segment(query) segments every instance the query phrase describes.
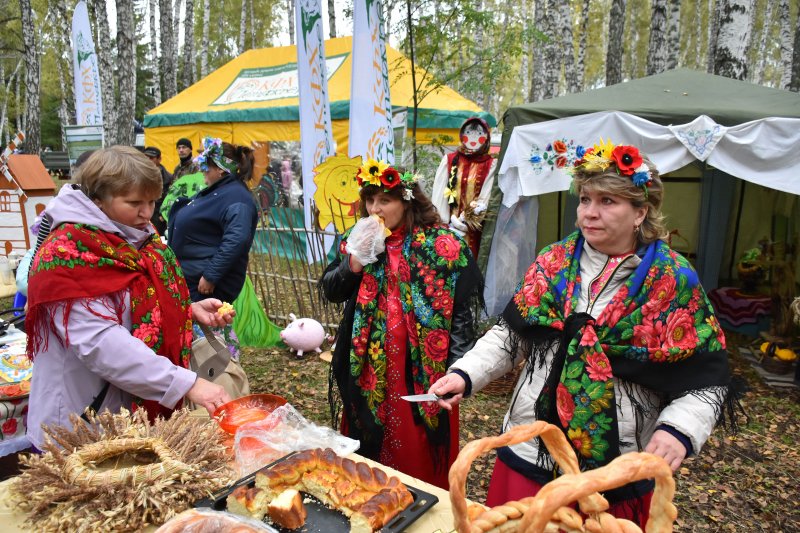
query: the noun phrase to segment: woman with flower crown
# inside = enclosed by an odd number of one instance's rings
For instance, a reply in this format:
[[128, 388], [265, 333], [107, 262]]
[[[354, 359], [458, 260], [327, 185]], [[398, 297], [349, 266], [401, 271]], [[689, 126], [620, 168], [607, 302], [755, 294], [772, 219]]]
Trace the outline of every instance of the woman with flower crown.
[[[574, 164], [573, 192], [578, 195], [577, 231], [563, 240], [544, 248], [528, 270], [497, 324], [428, 391], [438, 395], [455, 394], [452, 399], [438, 401], [447, 410], [526, 359], [526, 363], [504, 420], [504, 430], [541, 419], [561, 427], [574, 449], [583, 470], [601, 467], [624, 452], [642, 450], [660, 456], [676, 471], [686, 457], [698, 452], [726, 410], [730, 415], [733, 398], [727, 393], [730, 381], [724, 335], [692, 266], [662, 240], [666, 233], [662, 213], [663, 185], [655, 166], [632, 146], [617, 146], [602, 140]], [[558, 472], [544, 446], [535, 440], [499, 449], [486, 503], [492, 506], [533, 495]], [[605, 494], [613, 515], [646, 524], [653, 482], [636, 482]]]
[[[434, 206], [419, 188], [417, 175], [401, 173], [381, 161], [368, 160], [356, 176], [360, 189], [360, 219], [343, 237], [338, 256], [325, 271], [320, 284], [327, 300], [346, 303], [333, 356], [329, 393], [334, 419], [342, 408], [341, 433], [361, 442], [361, 454], [419, 479], [447, 489], [447, 473], [458, 452], [458, 413], [443, 409], [435, 402], [408, 403], [400, 396], [424, 393], [474, 344], [475, 333], [473, 309], [480, 300], [483, 279], [464, 241], [442, 224]], [[341, 407], [334, 399], [334, 381], [341, 398]]]

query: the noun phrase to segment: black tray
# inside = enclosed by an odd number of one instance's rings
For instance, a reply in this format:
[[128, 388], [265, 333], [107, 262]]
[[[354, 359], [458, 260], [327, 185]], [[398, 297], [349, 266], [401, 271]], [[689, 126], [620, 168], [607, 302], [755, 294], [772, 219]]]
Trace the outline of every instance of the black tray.
[[[263, 520], [282, 533], [294, 532], [311, 533], [324, 533], [349, 532], [350, 525], [347, 517], [339, 511], [327, 507], [311, 495], [303, 493], [305, 506], [308, 514], [305, 525], [301, 528], [290, 530], [268, 521], [268, 514]], [[438, 497], [434, 495], [406, 484], [407, 488], [412, 495], [414, 501], [379, 531], [386, 533], [400, 533], [438, 502]], [[232, 491], [241, 486], [251, 488], [255, 486], [256, 471], [210, 497], [202, 499], [195, 503], [195, 508], [210, 508], [217, 511], [227, 511], [227, 497]], [[284, 461], [295, 454], [289, 454], [267, 465], [259, 470], [268, 469]]]

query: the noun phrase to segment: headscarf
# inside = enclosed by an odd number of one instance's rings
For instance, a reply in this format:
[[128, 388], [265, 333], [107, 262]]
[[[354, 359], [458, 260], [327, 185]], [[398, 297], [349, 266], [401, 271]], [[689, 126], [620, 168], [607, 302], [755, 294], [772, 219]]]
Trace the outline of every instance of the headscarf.
[[[664, 404], [690, 393], [716, 405], [720, 416], [725, 406], [719, 404], [719, 396], [708, 392], [708, 388], [729, 387], [730, 376], [724, 335], [695, 271], [685, 259], [661, 241], [655, 241], [640, 251], [641, 262], [598, 317], [575, 312], [581, 288], [580, 261], [585, 239], [577, 231], [564, 240], [545, 248], [527, 272], [502, 316], [512, 331], [510, 350], [521, 348], [529, 355], [528, 365], [542, 364], [548, 348], [555, 344], [557, 352], [536, 405], [536, 417], [561, 427], [574, 448], [583, 467], [595, 468], [606, 464], [619, 455], [620, 442], [617, 424], [616, 395], [613, 378], [640, 385], [658, 393]], [[733, 395], [727, 395], [728, 414], [732, 414]], [[664, 406], [636, 406], [638, 410], [658, 409]]]

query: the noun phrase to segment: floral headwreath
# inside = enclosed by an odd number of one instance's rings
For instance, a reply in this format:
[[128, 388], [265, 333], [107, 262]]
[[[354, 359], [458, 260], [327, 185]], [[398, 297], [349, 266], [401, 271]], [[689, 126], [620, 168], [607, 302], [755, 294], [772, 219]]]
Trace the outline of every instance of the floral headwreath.
[[202, 151], [194, 160], [202, 171], [207, 171], [210, 160], [217, 166], [227, 171], [232, 174], [235, 174], [237, 167], [237, 163], [223, 154], [222, 140], [219, 138], [206, 137], [202, 139]]
[[581, 159], [577, 160], [569, 171], [573, 174], [580, 170], [591, 174], [605, 172], [609, 166], [614, 165], [619, 175], [630, 177], [634, 185], [644, 190], [647, 197], [647, 188], [652, 182], [653, 178], [650, 168], [643, 160], [637, 147], [626, 145], [616, 145], [609, 139], [604, 141], [601, 136], [600, 142], [587, 149]]
[[359, 169], [356, 176], [357, 181], [360, 188], [371, 185], [383, 188], [383, 192], [388, 192], [399, 186], [404, 187], [403, 194], [403, 200], [410, 201], [414, 198], [413, 189], [419, 180], [419, 176], [410, 172], [406, 172], [402, 174], [395, 168], [382, 161], [370, 158], [365, 161]]

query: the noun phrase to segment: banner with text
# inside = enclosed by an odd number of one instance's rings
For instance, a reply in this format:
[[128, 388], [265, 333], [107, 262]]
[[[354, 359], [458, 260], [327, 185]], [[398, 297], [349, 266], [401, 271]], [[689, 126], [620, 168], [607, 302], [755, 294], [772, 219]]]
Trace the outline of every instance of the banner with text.
[[[301, 0], [296, 3], [296, 31], [301, 147], [305, 228], [312, 229], [317, 225], [314, 220], [313, 198], [316, 188], [314, 180], [314, 169], [335, 153], [336, 149], [332, 133], [327, 70], [323, 39], [320, 0]], [[324, 240], [324, 250], [308, 250], [309, 261], [322, 258], [333, 243], [332, 238]]]
[[395, 160], [392, 121], [392, 107], [390, 97], [388, 68], [383, 17], [380, 0], [354, 0], [353, 28], [352, 77], [351, 87], [349, 135], [349, 155], [375, 158], [393, 164]]
[[74, 80], [74, 86], [76, 110], [77, 125], [100, 125], [103, 121], [100, 80], [97, 60], [86, 3], [82, 0], [76, 6], [73, 14], [72, 27]]

